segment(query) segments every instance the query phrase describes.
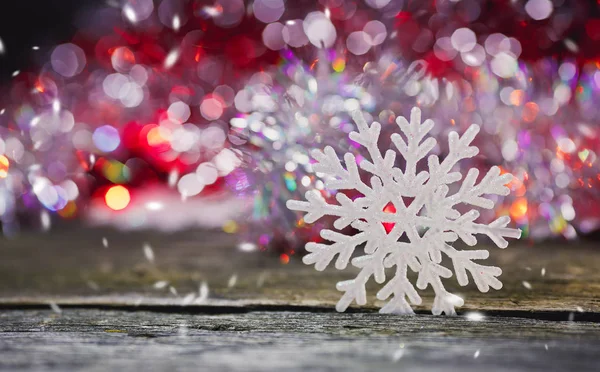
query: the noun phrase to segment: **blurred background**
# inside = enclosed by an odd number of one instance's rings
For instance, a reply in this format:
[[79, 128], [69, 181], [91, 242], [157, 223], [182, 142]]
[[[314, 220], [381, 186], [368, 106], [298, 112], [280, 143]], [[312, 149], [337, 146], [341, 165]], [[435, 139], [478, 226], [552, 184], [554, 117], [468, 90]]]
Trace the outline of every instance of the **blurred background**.
[[[482, 215], [486, 221], [507, 214], [524, 233], [524, 241], [534, 244], [548, 240], [571, 241], [597, 239], [600, 219], [600, 11], [597, 1], [532, 0], [514, 1], [457, 0], [429, 1], [391, 0], [215, 0], [110, 0], [106, 1], [42, 0], [25, 2], [4, 1], [0, 6], [0, 215], [3, 239], [16, 239], [32, 232], [71, 230], [83, 226], [107, 226], [124, 231], [155, 230], [171, 233], [192, 229], [215, 229], [231, 235], [241, 251], [266, 250], [277, 252], [283, 262], [299, 252], [306, 241], [319, 239], [320, 224], [307, 226], [299, 215], [284, 208], [286, 199], [300, 199], [307, 190], [318, 189], [326, 199], [335, 195], [312, 170], [309, 151], [331, 145], [339, 152], [361, 153], [346, 135], [355, 129], [349, 113], [359, 108], [368, 119], [382, 122], [386, 138], [397, 129], [393, 120], [418, 105], [437, 124], [434, 130], [440, 144], [450, 131], [463, 131], [473, 122], [483, 127], [477, 143], [482, 152], [465, 166], [486, 170], [496, 164], [514, 175], [511, 195], [498, 201], [497, 208]], [[441, 156], [448, 150], [440, 145], [434, 151]]]

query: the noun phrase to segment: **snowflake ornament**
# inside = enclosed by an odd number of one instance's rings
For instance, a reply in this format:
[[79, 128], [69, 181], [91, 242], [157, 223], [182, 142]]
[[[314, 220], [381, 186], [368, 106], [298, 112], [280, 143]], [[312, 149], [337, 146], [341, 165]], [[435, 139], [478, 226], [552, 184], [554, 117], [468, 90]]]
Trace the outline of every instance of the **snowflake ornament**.
[[[497, 277], [503, 272], [497, 267], [481, 265], [473, 261], [489, 258], [488, 250], [458, 250], [451, 245], [459, 238], [470, 247], [477, 243], [476, 234], [487, 235], [499, 248], [506, 248], [508, 244], [505, 238], [519, 238], [522, 231], [506, 227], [511, 219], [507, 216], [500, 217], [488, 225], [476, 222], [480, 212], [474, 209], [462, 214], [454, 208], [460, 204], [487, 209], [493, 208], [495, 202], [485, 195], [507, 195], [510, 191], [505, 185], [513, 179], [511, 174], [502, 174], [494, 165], [477, 184], [478, 170], [474, 168], [469, 170], [458, 191], [450, 195], [450, 185], [462, 179], [462, 174], [452, 170], [460, 160], [475, 156], [479, 149], [470, 145], [479, 131], [479, 125], [472, 124], [461, 137], [455, 132], [449, 133], [449, 153], [441, 162], [436, 154], [427, 157], [428, 171], [417, 172], [417, 164], [426, 157], [437, 143], [435, 139], [427, 136], [434, 125], [432, 119], [421, 123], [421, 110], [413, 107], [409, 123], [403, 116], [396, 120], [402, 134], [394, 133], [390, 139], [407, 164], [404, 171], [395, 166], [396, 152], [389, 149], [383, 156], [378, 147], [381, 126], [376, 121], [369, 127], [359, 110], [352, 115], [359, 131], [350, 133], [350, 138], [366, 149], [371, 160], [363, 159], [358, 167], [354, 154], [346, 153], [342, 164], [332, 147], [313, 151], [312, 155], [316, 160], [314, 171], [330, 175], [325, 186], [335, 190], [356, 190], [363, 195], [353, 200], [343, 193], [337, 193], [336, 198], [339, 205], [327, 203], [318, 192], [310, 191], [305, 194], [307, 201], [288, 200], [287, 207], [292, 210], [306, 212], [305, 223], [312, 223], [326, 215], [336, 216], [333, 227], [339, 231], [350, 225], [359, 232], [353, 235], [346, 235], [337, 231], [325, 229], [319, 235], [332, 244], [310, 242], [305, 246], [308, 253], [302, 261], [322, 272], [335, 258], [335, 269], [344, 270], [350, 261], [360, 271], [355, 279], [339, 282], [336, 289], [344, 293], [336, 306], [337, 311], [343, 311], [354, 301], [360, 305], [366, 304], [366, 283], [372, 277], [380, 284], [386, 282], [386, 268], [395, 268], [395, 275], [377, 292], [377, 299], [384, 300], [391, 298], [379, 312], [403, 314], [414, 313], [410, 304], [419, 305], [423, 302], [416, 289], [425, 290], [430, 285], [435, 293], [432, 314], [455, 315], [455, 308], [463, 305], [463, 300], [445, 289], [441, 278], [450, 278], [453, 272], [442, 264], [442, 256], [446, 256], [451, 260], [459, 285], [468, 285], [468, 272], [481, 292], [487, 292], [489, 288], [500, 289], [502, 284]], [[407, 277], [409, 268], [419, 275], [415, 287]], [[367, 184], [361, 179], [359, 168], [372, 176]], [[357, 248], [364, 244], [364, 255], [351, 258]]]

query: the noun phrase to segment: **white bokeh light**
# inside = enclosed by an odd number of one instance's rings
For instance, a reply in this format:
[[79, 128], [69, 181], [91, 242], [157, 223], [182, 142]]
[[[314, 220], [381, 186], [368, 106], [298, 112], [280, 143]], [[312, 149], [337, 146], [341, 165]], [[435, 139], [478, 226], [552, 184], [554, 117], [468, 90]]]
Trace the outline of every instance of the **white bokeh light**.
[[452, 45], [458, 52], [468, 52], [473, 49], [476, 44], [476, 37], [475, 33], [471, 30], [467, 28], [459, 28], [452, 33], [451, 40]]
[[320, 48], [323, 47], [328, 48], [334, 45], [337, 36], [335, 27], [329, 18], [323, 12], [312, 12], [308, 14], [303, 23], [304, 32], [313, 45]]
[[553, 8], [553, 3], [549, 0], [529, 0], [525, 6], [525, 10], [529, 16], [535, 20], [542, 20], [548, 18], [552, 14]]
[[368, 52], [372, 45], [373, 44], [370, 36], [366, 32], [362, 31], [358, 31], [351, 33], [348, 37], [346, 41], [346, 45], [348, 49], [352, 54], [359, 55], [363, 55]]

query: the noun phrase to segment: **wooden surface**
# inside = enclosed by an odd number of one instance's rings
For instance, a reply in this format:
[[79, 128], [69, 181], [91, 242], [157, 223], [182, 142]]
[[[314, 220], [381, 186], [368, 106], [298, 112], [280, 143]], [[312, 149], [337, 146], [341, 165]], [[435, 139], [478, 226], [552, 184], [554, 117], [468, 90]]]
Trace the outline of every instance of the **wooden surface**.
[[[238, 251], [234, 237], [217, 232], [189, 232], [167, 235], [150, 232], [118, 233], [110, 230], [75, 230], [23, 236], [16, 240], [0, 240], [0, 370], [98, 370], [115, 369], [160, 370], [195, 370], [207, 368], [238, 370], [326, 370], [338, 368], [348, 370], [412, 370], [523, 371], [598, 370], [600, 338], [600, 251], [595, 242], [554, 243], [531, 245], [522, 240], [504, 250], [492, 249], [490, 262], [502, 267], [504, 289], [481, 295], [474, 287], [460, 288], [451, 280], [446, 283], [467, 302], [457, 318], [427, 315], [431, 298], [426, 295], [418, 316], [385, 316], [375, 313], [377, 302], [371, 297], [369, 305], [341, 315], [332, 309], [339, 296], [334, 283], [352, 277], [353, 272], [329, 270], [319, 273], [293, 256], [289, 264], [282, 264], [276, 254]], [[200, 283], [206, 283], [209, 296], [190, 303], [188, 294], [198, 295]], [[155, 260], [149, 263], [142, 248], [146, 242], [153, 248]], [[472, 320], [475, 311], [485, 316], [480, 322]], [[156, 282], [169, 282], [163, 288], [155, 288]], [[103, 237], [108, 241], [108, 248], [103, 248]]]
[[4, 370], [70, 370], [103, 371], [111, 370], [166, 371], [230, 370], [237, 371], [318, 371], [329, 370], [356, 371], [597, 371], [600, 345], [600, 327], [597, 323], [544, 321], [518, 318], [490, 318], [477, 322], [460, 317], [408, 316], [401, 317], [359, 313], [347, 314], [308, 312], [252, 312], [245, 314], [169, 314], [153, 312], [131, 312], [63, 309], [62, 315], [54, 314], [49, 310], [0, 312], [0, 368]]
[[[204, 305], [220, 305], [275, 304], [331, 307], [338, 301], [340, 293], [334, 288], [337, 281], [353, 278], [356, 274], [352, 270], [340, 271], [328, 269], [324, 272], [317, 272], [311, 267], [302, 264], [299, 257], [293, 256], [287, 265], [282, 264], [276, 255], [263, 252], [243, 252], [236, 248], [236, 237], [217, 232], [190, 232], [168, 235], [145, 232], [123, 234], [108, 230], [76, 230], [24, 236], [16, 240], [0, 240], [0, 302], [9, 303], [54, 301], [75, 303], [86, 302], [121, 304], [179, 304], [188, 293], [197, 292], [200, 284], [205, 281], [211, 293]], [[527, 311], [600, 312], [600, 245], [593, 242], [545, 243], [530, 246], [526, 241], [514, 242], [505, 250], [491, 247], [489, 263], [502, 267], [503, 289], [482, 294], [473, 286], [459, 287], [453, 278], [445, 281], [446, 285], [465, 299], [465, 309]], [[153, 264], [146, 259], [143, 250], [145, 242], [152, 247], [155, 258]], [[431, 293], [425, 293], [425, 303], [420, 309], [430, 309]], [[165, 280], [170, 284], [162, 289], [154, 289], [154, 283]], [[372, 295], [366, 309], [373, 309], [378, 304]], [[373, 296], [378, 287], [375, 283], [370, 289]], [[177, 295], [173, 295], [169, 290], [169, 285], [176, 289]], [[108, 249], [102, 246], [103, 237], [108, 241]], [[526, 288], [524, 282], [531, 284], [531, 289]]]

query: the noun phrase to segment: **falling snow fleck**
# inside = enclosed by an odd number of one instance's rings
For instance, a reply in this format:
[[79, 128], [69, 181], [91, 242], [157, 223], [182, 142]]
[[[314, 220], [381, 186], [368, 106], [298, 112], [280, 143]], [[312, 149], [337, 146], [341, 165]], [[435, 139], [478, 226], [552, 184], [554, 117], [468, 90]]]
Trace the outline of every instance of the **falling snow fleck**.
[[184, 337], [187, 336], [188, 332], [189, 329], [187, 324], [183, 323], [182, 323], [179, 325], [178, 334], [180, 337]]
[[228, 288], [231, 288], [235, 286], [237, 282], [237, 274], [235, 274], [231, 276], [228, 281]]
[[209, 294], [209, 290], [208, 286], [206, 282], [202, 282], [202, 283], [199, 288], [199, 295], [195, 302], [195, 303], [200, 304], [204, 303], [208, 298]]
[[399, 348], [401, 349], [396, 350], [393, 356], [393, 361], [396, 362], [400, 360], [404, 355], [405, 354], [405, 350], [403, 348]]
[[174, 30], [177, 31], [178, 31], [181, 26], [180, 16], [176, 15], [173, 17], [172, 25]]
[[51, 221], [49, 213], [45, 210], [43, 210], [40, 216], [41, 224], [43, 231], [49, 231], [51, 226]]
[[87, 281], [87, 283], [88, 287], [95, 291], [97, 291], [101, 288], [99, 286], [96, 282], [89, 280], [91, 281]]
[[165, 69], [169, 69], [174, 66], [177, 61], [179, 58], [179, 50], [175, 49], [168, 53], [168, 54], [164, 62], [164, 67]]
[[466, 318], [471, 321], [481, 321], [485, 319], [484, 315], [478, 312], [470, 312], [466, 314]]
[[181, 305], [184, 306], [190, 305], [194, 300], [196, 297], [196, 293], [192, 292], [191, 292], [183, 298]]
[[151, 263], [153, 263], [155, 259], [155, 256], [152, 247], [147, 243], [145, 243], [143, 247], [144, 254], [146, 259]]
[[166, 288], [169, 283], [167, 282], [169, 281], [159, 281], [155, 283], [154, 283], [153, 287], [156, 289], [162, 289]]
[[259, 276], [256, 284], [258, 288], [261, 288], [264, 284], [268, 276], [268, 273], [266, 272], [262, 272]]
[[50, 302], [49, 305], [52, 311], [57, 314], [61, 314], [62, 313], [62, 309], [59, 306], [59, 305], [54, 302]]
[[238, 243], [238, 247], [241, 251], [248, 252], [255, 251], [257, 248], [256, 244], [249, 242], [243, 242], [239, 244]]

